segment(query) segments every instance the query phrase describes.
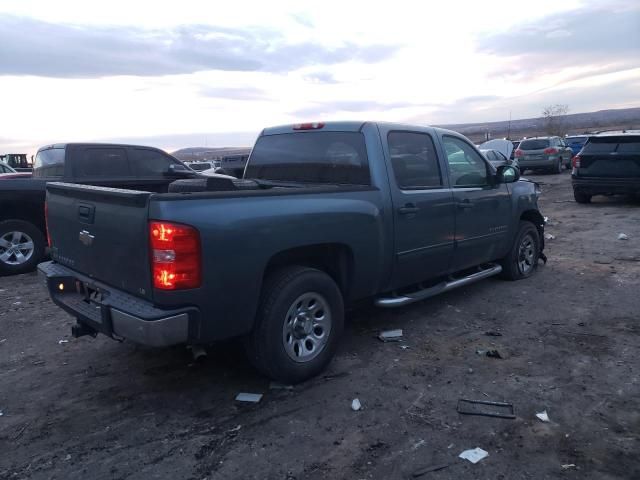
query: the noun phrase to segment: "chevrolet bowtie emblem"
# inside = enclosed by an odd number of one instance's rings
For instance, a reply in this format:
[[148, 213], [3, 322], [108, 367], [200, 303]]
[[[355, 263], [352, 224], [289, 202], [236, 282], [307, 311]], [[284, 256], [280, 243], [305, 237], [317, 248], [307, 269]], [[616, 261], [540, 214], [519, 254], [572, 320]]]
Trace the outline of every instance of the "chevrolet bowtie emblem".
[[79, 232], [79, 240], [86, 246], [91, 246], [95, 237], [95, 236], [90, 234], [90, 232], [86, 230], [83, 230]]

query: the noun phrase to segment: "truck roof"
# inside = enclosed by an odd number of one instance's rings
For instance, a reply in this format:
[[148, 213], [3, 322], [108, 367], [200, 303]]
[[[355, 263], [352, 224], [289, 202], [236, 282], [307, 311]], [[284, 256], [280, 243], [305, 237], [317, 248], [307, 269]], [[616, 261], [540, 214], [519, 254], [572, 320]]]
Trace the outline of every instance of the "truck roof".
[[[280, 125], [263, 129], [260, 136], [269, 135], [274, 135], [288, 133], [295, 131], [342, 131], [340, 132], [351, 131], [356, 132], [361, 130], [365, 124], [372, 123], [372, 124], [390, 126], [402, 130], [408, 130], [415, 129], [416, 127], [433, 129], [441, 132], [445, 132], [459, 135], [457, 132], [445, 129], [423, 125], [408, 124], [392, 122], [364, 121], [331, 121], [327, 122], [318, 122]], [[307, 126], [313, 125], [318, 127], [308, 128], [295, 128], [302, 125]]]

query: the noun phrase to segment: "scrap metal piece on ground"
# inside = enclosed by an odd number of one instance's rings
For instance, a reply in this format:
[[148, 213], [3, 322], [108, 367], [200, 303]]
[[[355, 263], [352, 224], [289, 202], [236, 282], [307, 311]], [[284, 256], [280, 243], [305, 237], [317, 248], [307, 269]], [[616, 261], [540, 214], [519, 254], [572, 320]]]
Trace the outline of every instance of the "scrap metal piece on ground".
[[515, 410], [513, 404], [504, 402], [497, 402], [477, 400], [459, 399], [457, 406], [457, 412], [461, 414], [470, 415], [475, 415], [493, 417], [511, 419], [516, 419]]
[[378, 337], [381, 341], [385, 342], [400, 341], [403, 335], [403, 330], [401, 329], [395, 329], [397, 330], [393, 330], [385, 331], [381, 332]]
[[474, 464], [485, 458], [489, 455], [488, 452], [478, 447], [477, 448], [464, 451], [459, 455], [459, 457], [467, 460]]
[[235, 400], [237, 401], [244, 402], [256, 403], [260, 402], [263, 396], [262, 394], [248, 393], [240, 393], [236, 396]]
[[417, 478], [428, 473], [437, 471], [442, 470], [450, 466], [451, 466], [451, 464], [445, 463], [446, 464], [441, 464], [428, 466], [417, 470], [411, 474], [413, 478]]

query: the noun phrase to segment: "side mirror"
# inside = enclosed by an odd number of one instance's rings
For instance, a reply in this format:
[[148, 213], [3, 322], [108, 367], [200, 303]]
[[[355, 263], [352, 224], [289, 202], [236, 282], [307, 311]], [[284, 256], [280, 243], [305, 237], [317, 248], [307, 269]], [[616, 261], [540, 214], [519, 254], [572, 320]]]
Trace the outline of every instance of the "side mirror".
[[497, 178], [497, 183], [512, 183], [518, 181], [520, 177], [520, 170], [510, 165], [502, 165], [497, 168], [496, 180]]
[[179, 177], [192, 176], [195, 172], [182, 164], [170, 164], [166, 175]]

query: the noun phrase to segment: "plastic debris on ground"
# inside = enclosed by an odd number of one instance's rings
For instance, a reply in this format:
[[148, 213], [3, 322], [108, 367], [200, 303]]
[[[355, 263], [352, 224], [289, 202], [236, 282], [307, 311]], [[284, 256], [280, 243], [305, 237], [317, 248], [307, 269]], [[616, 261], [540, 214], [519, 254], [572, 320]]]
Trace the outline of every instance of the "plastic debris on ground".
[[550, 420], [546, 411], [546, 410], [543, 411], [539, 413], [536, 413], [536, 417], [543, 422], [550, 422]]
[[619, 239], [617, 240], [628, 240], [628, 236], [624, 233], [619, 233], [617, 238]]
[[403, 330], [401, 329], [398, 329], [394, 330], [390, 330], [381, 332], [378, 337], [381, 341], [386, 342], [400, 341], [403, 335]]
[[362, 406], [358, 398], [352, 400], [351, 408], [353, 411], [357, 411], [361, 410]]
[[489, 336], [493, 336], [495, 337], [502, 336], [502, 333], [495, 331], [488, 331], [484, 333], [486, 334], [484, 335]]
[[488, 452], [478, 447], [477, 448], [463, 451], [459, 456], [459, 458], [465, 459], [469, 461], [474, 464], [478, 463], [480, 461], [488, 456]]
[[4, 414], [4, 413], [1, 409], [0, 411], [0, 416], [3, 416]]
[[69, 340], [63, 339], [62, 339], [57, 342], [60, 344], [64, 344], [69, 342]]
[[400, 348], [404, 350], [411, 348], [407, 345], [401, 345]]
[[263, 396], [262, 394], [248, 393], [240, 393], [236, 396], [235, 401], [246, 402], [257, 403], [261, 400]]
[[576, 468], [576, 465], [574, 464], [564, 464], [560, 467], [564, 470], [572, 468]]
[[444, 469], [450, 466], [450, 464], [437, 464], [439, 465], [434, 465], [426, 467], [424, 467], [412, 473], [412, 478], [417, 478], [427, 473], [439, 471]]
[[486, 355], [487, 357], [501, 359], [503, 358], [499, 351], [497, 349], [487, 350]]
[[555, 238], [555, 236], [551, 234], [547, 233], [545, 233], [544, 236], [545, 239], [548, 240], [554, 240]]
[[466, 415], [475, 415], [511, 419], [515, 419], [515, 409], [513, 404], [505, 402], [496, 402], [479, 400], [459, 399], [456, 409], [458, 413]]

